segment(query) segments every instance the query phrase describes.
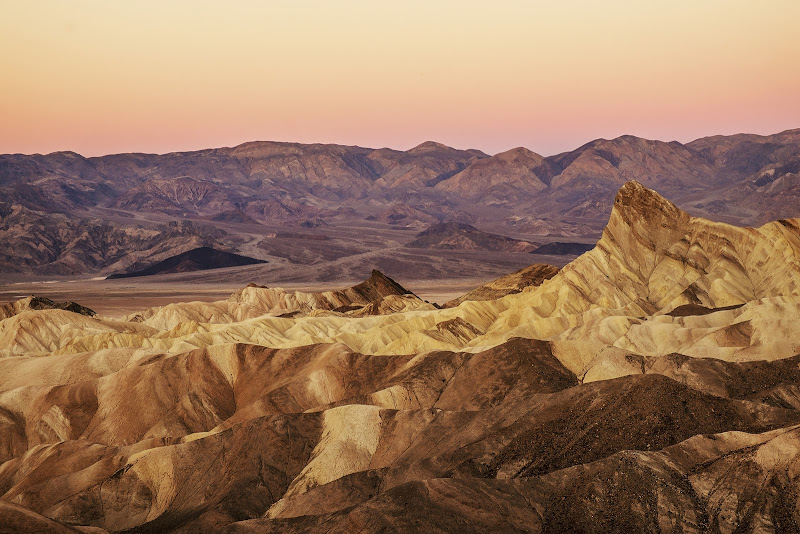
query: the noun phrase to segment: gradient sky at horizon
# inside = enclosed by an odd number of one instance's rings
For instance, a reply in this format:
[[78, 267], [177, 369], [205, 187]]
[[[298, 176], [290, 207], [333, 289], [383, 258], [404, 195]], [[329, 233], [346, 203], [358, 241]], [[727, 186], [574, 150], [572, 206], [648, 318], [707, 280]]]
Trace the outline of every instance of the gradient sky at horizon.
[[654, 139], [687, 141], [707, 135], [746, 132], [764, 134], [800, 127], [800, 40], [795, 27], [800, 19], [800, 2], [792, 0], [758, 2], [734, 0], [612, 1], [409, 1], [395, 3], [354, 0], [236, 1], [177, 0], [124, 2], [91, 0], [0, 1], [0, 152], [44, 153], [69, 149], [88, 156], [122, 152], [165, 152], [234, 145], [253, 140], [338, 143], [406, 149], [427, 140], [494, 153], [521, 145], [545, 155], [569, 150], [595, 138], [631, 134]]

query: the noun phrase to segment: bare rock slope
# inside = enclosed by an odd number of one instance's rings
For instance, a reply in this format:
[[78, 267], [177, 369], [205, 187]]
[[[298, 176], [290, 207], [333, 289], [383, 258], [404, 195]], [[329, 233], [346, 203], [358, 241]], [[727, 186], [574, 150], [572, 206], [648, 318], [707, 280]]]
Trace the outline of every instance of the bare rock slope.
[[518, 293], [527, 287], [538, 286], [558, 273], [559, 268], [546, 264], [535, 264], [494, 280], [444, 304], [444, 308], [455, 307], [466, 301], [483, 301], [494, 300], [512, 294]]
[[[223, 302], [176, 304], [116, 320], [17, 303], [6, 307], [0, 330], [0, 523], [21, 532], [625, 532], [793, 532], [800, 524], [798, 465], [800, 452], [800, 221], [783, 219], [757, 228], [741, 228], [692, 217], [639, 183], [628, 182], [618, 191], [609, 223], [596, 247], [560, 270], [536, 265], [479, 289], [481, 300], [463, 300], [446, 309], [435, 309], [380, 273], [349, 289], [320, 293], [293, 293], [250, 285]], [[443, 151], [439, 146], [425, 145], [420, 153]]]

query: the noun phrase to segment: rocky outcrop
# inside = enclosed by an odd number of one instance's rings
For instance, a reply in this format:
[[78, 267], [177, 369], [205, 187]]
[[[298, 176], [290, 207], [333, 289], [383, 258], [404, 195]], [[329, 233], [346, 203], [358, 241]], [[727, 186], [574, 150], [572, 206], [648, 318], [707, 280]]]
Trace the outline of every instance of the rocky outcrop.
[[94, 311], [73, 301], [55, 302], [47, 298], [32, 296], [11, 303], [0, 306], [0, 321], [18, 314], [26, 310], [44, 310], [57, 309], [70, 311], [79, 314], [91, 317], [97, 315]]
[[495, 300], [504, 296], [519, 293], [525, 288], [538, 286], [558, 273], [559, 268], [546, 264], [535, 264], [494, 280], [444, 304], [444, 308], [455, 307], [466, 301], [484, 301]]

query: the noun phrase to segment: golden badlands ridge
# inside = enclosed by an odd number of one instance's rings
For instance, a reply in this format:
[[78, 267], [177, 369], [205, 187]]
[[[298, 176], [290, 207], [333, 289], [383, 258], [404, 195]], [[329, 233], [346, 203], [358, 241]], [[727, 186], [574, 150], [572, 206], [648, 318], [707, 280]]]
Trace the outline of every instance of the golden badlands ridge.
[[800, 519], [800, 220], [781, 220], [756, 228], [741, 228], [692, 217], [638, 182], [627, 182], [617, 194], [610, 220], [595, 248], [558, 271], [541, 265], [486, 286], [475, 294], [440, 310], [376, 271], [365, 283], [340, 291], [301, 293], [250, 285], [221, 302], [172, 304], [117, 319], [89, 316], [62, 309], [34, 309], [29, 298], [0, 308], [0, 520], [9, 532], [419, 532], [636, 532], [798, 531]]

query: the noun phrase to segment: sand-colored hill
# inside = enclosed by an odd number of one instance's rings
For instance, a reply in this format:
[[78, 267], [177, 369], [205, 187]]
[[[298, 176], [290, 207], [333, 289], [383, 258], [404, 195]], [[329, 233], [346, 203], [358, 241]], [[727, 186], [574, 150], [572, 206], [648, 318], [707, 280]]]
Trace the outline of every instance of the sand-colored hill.
[[[692, 217], [644, 186], [630, 181], [617, 193], [611, 218], [597, 246], [561, 269], [535, 265], [476, 289], [476, 297], [439, 310], [375, 270], [367, 281], [344, 290], [308, 293], [249, 285], [223, 301], [173, 304], [117, 320], [35, 305], [29, 299], [5, 306], [0, 321], [0, 523], [21, 532], [300, 532], [461, 531], [465, 532], [660, 531], [792, 531], [800, 522], [797, 510], [800, 408], [800, 220], [781, 220], [756, 228], [741, 228]], [[444, 150], [428, 144], [420, 152]]]
[[61, 302], [55, 302], [46, 298], [31, 296], [17, 301], [0, 306], [0, 320], [8, 318], [27, 310], [35, 310], [56, 309], [67, 310], [81, 315], [92, 316], [96, 315], [94, 311], [77, 303], [69, 301]]
[[[597, 246], [538, 287], [491, 301], [470, 301], [446, 310], [425, 310], [374, 317], [352, 318], [337, 314], [312, 313], [303, 318], [289, 319], [275, 316], [298, 311], [312, 311], [312, 297], [249, 289], [225, 302], [178, 304], [142, 313], [135, 319], [162, 331], [153, 339], [124, 333], [131, 328], [124, 321], [108, 333], [104, 322], [98, 335], [75, 330], [72, 337], [61, 331], [21, 323], [17, 329], [40, 345], [62, 353], [98, 350], [113, 342], [117, 346], [153, 348], [168, 351], [181, 351], [223, 342], [245, 342], [277, 347], [289, 347], [315, 343], [341, 342], [358, 351], [371, 354], [414, 353], [426, 350], [476, 350], [500, 344], [512, 336], [563, 341], [564, 359], [570, 351], [580, 351], [582, 365], [586, 357], [582, 342], [595, 347], [615, 347], [645, 355], [679, 353], [719, 358], [779, 358], [796, 354], [800, 337], [789, 320], [800, 306], [796, 297], [800, 283], [800, 223], [794, 219], [770, 223], [758, 229], [740, 228], [691, 217], [655, 193], [632, 181], [620, 190], [608, 225]], [[685, 304], [698, 304], [710, 308], [744, 305], [738, 309], [696, 317], [673, 317], [667, 313]], [[6, 352], [19, 353], [12, 334], [0, 323], [0, 335], [7, 335]], [[350, 302], [333, 297], [322, 309], [333, 310]], [[731, 331], [732, 322], [747, 322], [742, 333]], [[46, 325], [46, 310], [29, 318]], [[453, 328], [459, 322], [467, 327]]]
[[495, 300], [504, 296], [521, 292], [524, 288], [539, 285], [556, 275], [559, 268], [546, 264], [534, 264], [507, 275], [505, 275], [444, 304], [443, 308], [449, 308], [457, 306], [466, 301], [482, 301]]
[[266, 316], [284, 318], [296, 318], [316, 312], [329, 312], [333, 316], [353, 316], [376, 315], [413, 310], [432, 310], [436, 307], [422, 300], [378, 271], [374, 269], [370, 278], [348, 289], [312, 293], [264, 287], [252, 284], [231, 295], [227, 300], [210, 303], [195, 302], [172, 304], [162, 307], [151, 308], [124, 318], [122, 320], [141, 323], [169, 332], [184, 323], [205, 323], [212, 324], [235, 323]]
[[[349, 514], [354, 505], [380, 509], [408, 487], [444, 479], [465, 484], [460, 491], [481, 492], [486, 484], [543, 484], [545, 489], [588, 462], [611, 462], [626, 450], [661, 451], [688, 463], [683, 472], [718, 456], [720, 448], [747, 453], [751, 446], [781, 437], [800, 421], [800, 412], [768, 404], [711, 395], [663, 376], [628, 377], [580, 385], [576, 377], [553, 357], [547, 343], [517, 339], [474, 356], [466, 353], [432, 353], [418, 356], [363, 356], [337, 344], [280, 350], [238, 344], [175, 355], [116, 354], [117, 368], [91, 371], [86, 356], [71, 356], [62, 366], [82, 375], [83, 380], [52, 375], [47, 382], [29, 368], [28, 382], [22, 389], [4, 380], [0, 402], [23, 410], [3, 425], [2, 500], [62, 523], [92, 525], [112, 532], [141, 526], [147, 531], [181, 528], [211, 530], [251, 517], [256, 521], [235, 527], [278, 528], [291, 518], [303, 517], [309, 531], [324, 531], [328, 514]], [[459, 499], [449, 505], [435, 491], [432, 506], [453, 506], [450, 516], [469, 517], [470, 508]], [[391, 521], [433, 521], [424, 510], [408, 510]], [[692, 436], [725, 433], [697, 450]], [[562, 505], [543, 499], [542, 506], [552, 518]], [[683, 481], [681, 488], [708, 493], [699, 475], [696, 487]], [[776, 379], [783, 369], [762, 364], [762, 372]], [[594, 500], [588, 496], [570, 505], [586, 510]], [[380, 531], [380, 519], [367, 520], [363, 529]], [[750, 438], [729, 441], [730, 432], [750, 432]], [[717, 491], [739, 491], [725, 482], [714, 482]], [[690, 450], [693, 457], [668, 449], [675, 444]], [[500, 498], [504, 506], [515, 510], [517, 501]], [[737, 484], [748, 483], [748, 473], [743, 473]], [[622, 469], [617, 476], [637, 476]]]

